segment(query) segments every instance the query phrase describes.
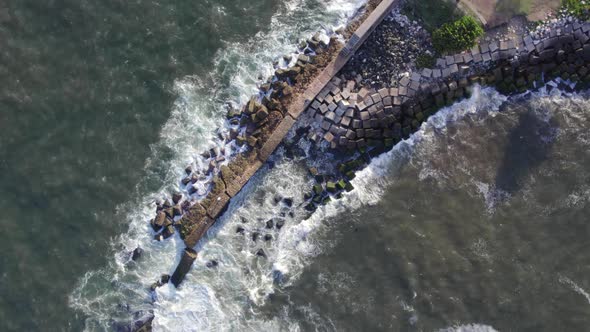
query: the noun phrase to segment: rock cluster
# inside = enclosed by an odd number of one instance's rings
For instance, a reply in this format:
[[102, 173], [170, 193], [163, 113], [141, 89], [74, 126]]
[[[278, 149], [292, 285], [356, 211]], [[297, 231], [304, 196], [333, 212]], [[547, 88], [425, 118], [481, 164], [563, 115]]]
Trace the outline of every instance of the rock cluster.
[[407, 17], [394, 11], [375, 30], [367, 39], [342, 70], [341, 74], [345, 79], [356, 80], [357, 84], [361, 84], [368, 87], [372, 86], [395, 87], [403, 75], [412, 69], [417, 56], [421, 54], [434, 54], [429, 33], [420, 26], [414, 22], [410, 22]]
[[307, 110], [307, 114], [315, 119], [315, 132], [309, 135], [312, 141], [325, 141], [331, 148], [352, 149], [365, 149], [369, 146], [392, 146], [402, 138], [406, 138], [426, 119], [439, 108], [469, 94], [468, 88], [472, 83], [495, 84], [504, 92], [514, 92], [523, 91], [541, 80], [541, 73], [584, 81], [588, 80], [588, 69], [586, 65], [590, 59], [590, 23], [571, 22], [561, 22], [543, 30], [544, 34], [534, 33], [507, 40], [484, 42], [467, 51], [437, 59], [435, 68], [426, 68], [404, 75], [391, 88], [384, 84], [380, 87], [368, 89], [359, 85], [357, 80], [345, 80], [342, 75], [333, 79], [316, 97]]

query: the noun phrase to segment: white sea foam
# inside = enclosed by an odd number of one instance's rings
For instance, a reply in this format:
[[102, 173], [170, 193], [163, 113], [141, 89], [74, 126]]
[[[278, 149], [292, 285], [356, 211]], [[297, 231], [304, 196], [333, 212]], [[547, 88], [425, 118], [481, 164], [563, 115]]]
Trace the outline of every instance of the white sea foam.
[[566, 285], [572, 289], [572, 290], [581, 295], [585, 298], [589, 305], [590, 303], [590, 294], [585, 290], [573, 281], [570, 279], [562, 275], [560, 275], [558, 279], [562, 284]]
[[464, 324], [466, 325], [462, 325], [454, 326], [438, 330], [438, 332], [497, 332], [497, 330], [492, 327], [487, 325], [477, 324]]

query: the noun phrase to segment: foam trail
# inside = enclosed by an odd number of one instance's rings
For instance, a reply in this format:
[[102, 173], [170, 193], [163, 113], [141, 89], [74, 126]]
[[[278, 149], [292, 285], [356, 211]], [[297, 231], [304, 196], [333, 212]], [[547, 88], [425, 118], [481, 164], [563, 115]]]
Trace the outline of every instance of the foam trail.
[[590, 303], [590, 294], [573, 281], [570, 279], [564, 276], [559, 276], [559, 282], [569, 287], [574, 291], [579, 294], [585, 297], [589, 305]]
[[467, 325], [462, 325], [450, 327], [438, 330], [438, 332], [497, 332], [497, 330], [492, 327], [487, 325], [475, 324], [465, 324]]

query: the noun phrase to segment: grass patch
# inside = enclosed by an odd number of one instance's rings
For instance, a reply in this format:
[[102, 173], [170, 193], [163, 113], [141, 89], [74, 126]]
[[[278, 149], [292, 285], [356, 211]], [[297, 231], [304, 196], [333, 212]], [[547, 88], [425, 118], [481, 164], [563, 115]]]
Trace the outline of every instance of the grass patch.
[[586, 21], [590, 19], [590, 0], [562, 0], [562, 8], [578, 18]]
[[423, 27], [432, 33], [436, 29], [445, 24], [456, 20], [461, 17], [461, 12], [453, 1], [437, 0], [407, 0], [401, 12], [412, 20], [420, 21]]
[[472, 47], [475, 45], [478, 38], [483, 35], [484, 31], [477, 20], [470, 16], [464, 16], [453, 22], [445, 24], [432, 33], [433, 45], [437, 51], [441, 53], [448, 52], [458, 52]]

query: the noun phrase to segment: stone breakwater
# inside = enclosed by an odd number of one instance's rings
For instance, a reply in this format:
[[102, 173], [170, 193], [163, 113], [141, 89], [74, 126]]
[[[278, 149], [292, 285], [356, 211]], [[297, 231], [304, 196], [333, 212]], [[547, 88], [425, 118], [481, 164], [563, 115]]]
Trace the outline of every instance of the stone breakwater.
[[[155, 240], [162, 241], [179, 232], [187, 247], [179, 264], [171, 278], [167, 273], [152, 285], [152, 290], [171, 280], [178, 287], [198, 254], [191, 250], [227, 207], [230, 199], [234, 197], [263, 164], [282, 141], [299, 116], [319, 92], [344, 65], [369, 34], [389, 12], [396, 0], [370, 0], [361, 12], [350, 22], [349, 26], [330, 36], [319, 33], [301, 44], [297, 53], [285, 56], [275, 63], [275, 75], [260, 85], [260, 95], [253, 96], [242, 109], [228, 105], [228, 127], [218, 130], [218, 145], [202, 153], [198, 160], [186, 168], [180, 191], [161, 201], [156, 203], [156, 215], [150, 222]], [[135, 249], [140, 253], [132, 256], [139, 258], [141, 249]], [[341, 40], [348, 41], [343, 46]], [[265, 253], [256, 253], [261, 257]]]
[[[164, 240], [178, 231], [188, 248], [193, 248], [227, 207], [229, 202], [267, 160], [302, 114], [313, 120], [311, 126], [298, 129], [296, 139], [308, 139], [315, 144], [345, 151], [354, 151], [353, 160], [343, 161], [333, 176], [323, 176], [314, 168], [309, 168], [317, 183], [306, 196], [309, 211], [353, 189], [349, 181], [354, 177], [354, 171], [419, 128], [420, 124], [441, 107], [469, 94], [469, 86], [475, 83], [496, 85], [501, 91], [510, 92], [522, 91], [541, 85], [547, 75], [564, 77], [585, 82], [590, 81], [587, 64], [590, 60], [590, 25], [567, 19], [554, 22], [523, 36], [479, 45], [468, 51], [437, 59], [435, 67], [406, 71], [409, 67], [399, 66], [389, 72], [389, 80], [371, 79], [372, 68], [381, 68], [388, 62], [369, 61], [366, 74], [354, 73], [355, 68], [363, 69], [363, 65], [352, 55], [368, 54], [364, 48], [374, 46], [386, 39], [388, 47], [395, 47], [395, 42], [381, 37], [383, 32], [402, 31], [396, 24], [400, 14], [391, 11], [396, 0], [383, 0], [375, 7], [375, 2], [350, 26], [359, 28], [352, 34], [349, 27], [338, 36], [316, 35], [302, 44], [297, 54], [286, 56], [276, 63], [276, 75], [260, 86], [260, 94], [254, 97], [242, 108], [231, 107], [228, 111], [228, 129], [219, 133], [220, 145], [203, 153], [201, 162], [186, 167], [186, 175], [182, 180], [182, 191], [157, 204], [156, 215], [150, 222], [156, 240]], [[198, 254], [187, 249], [174, 274], [174, 284], [179, 285]], [[400, 51], [412, 61], [420, 45], [409, 44]], [[165, 275], [151, 287], [156, 288], [171, 279]], [[423, 39], [420, 43], [426, 42], [419, 28], [410, 32]], [[388, 15], [392, 15], [382, 29], [378, 24]], [[338, 39], [348, 39], [344, 47]]]
[[509, 39], [480, 44], [465, 52], [445, 56], [436, 60], [436, 67], [409, 71], [396, 82], [374, 86], [364, 85], [361, 75], [352, 80], [342, 73], [334, 78], [316, 97], [306, 111], [307, 115], [314, 118], [315, 123], [308, 137], [314, 142], [345, 150], [365, 150], [370, 147], [384, 146], [391, 147], [418, 129], [421, 123], [440, 108], [469, 95], [469, 86], [475, 83], [494, 85], [503, 93], [522, 92], [540, 85], [549, 77], [560, 77], [587, 84], [590, 80], [588, 63], [590, 59], [590, 23], [576, 21], [570, 17], [552, 22], [529, 33]]

